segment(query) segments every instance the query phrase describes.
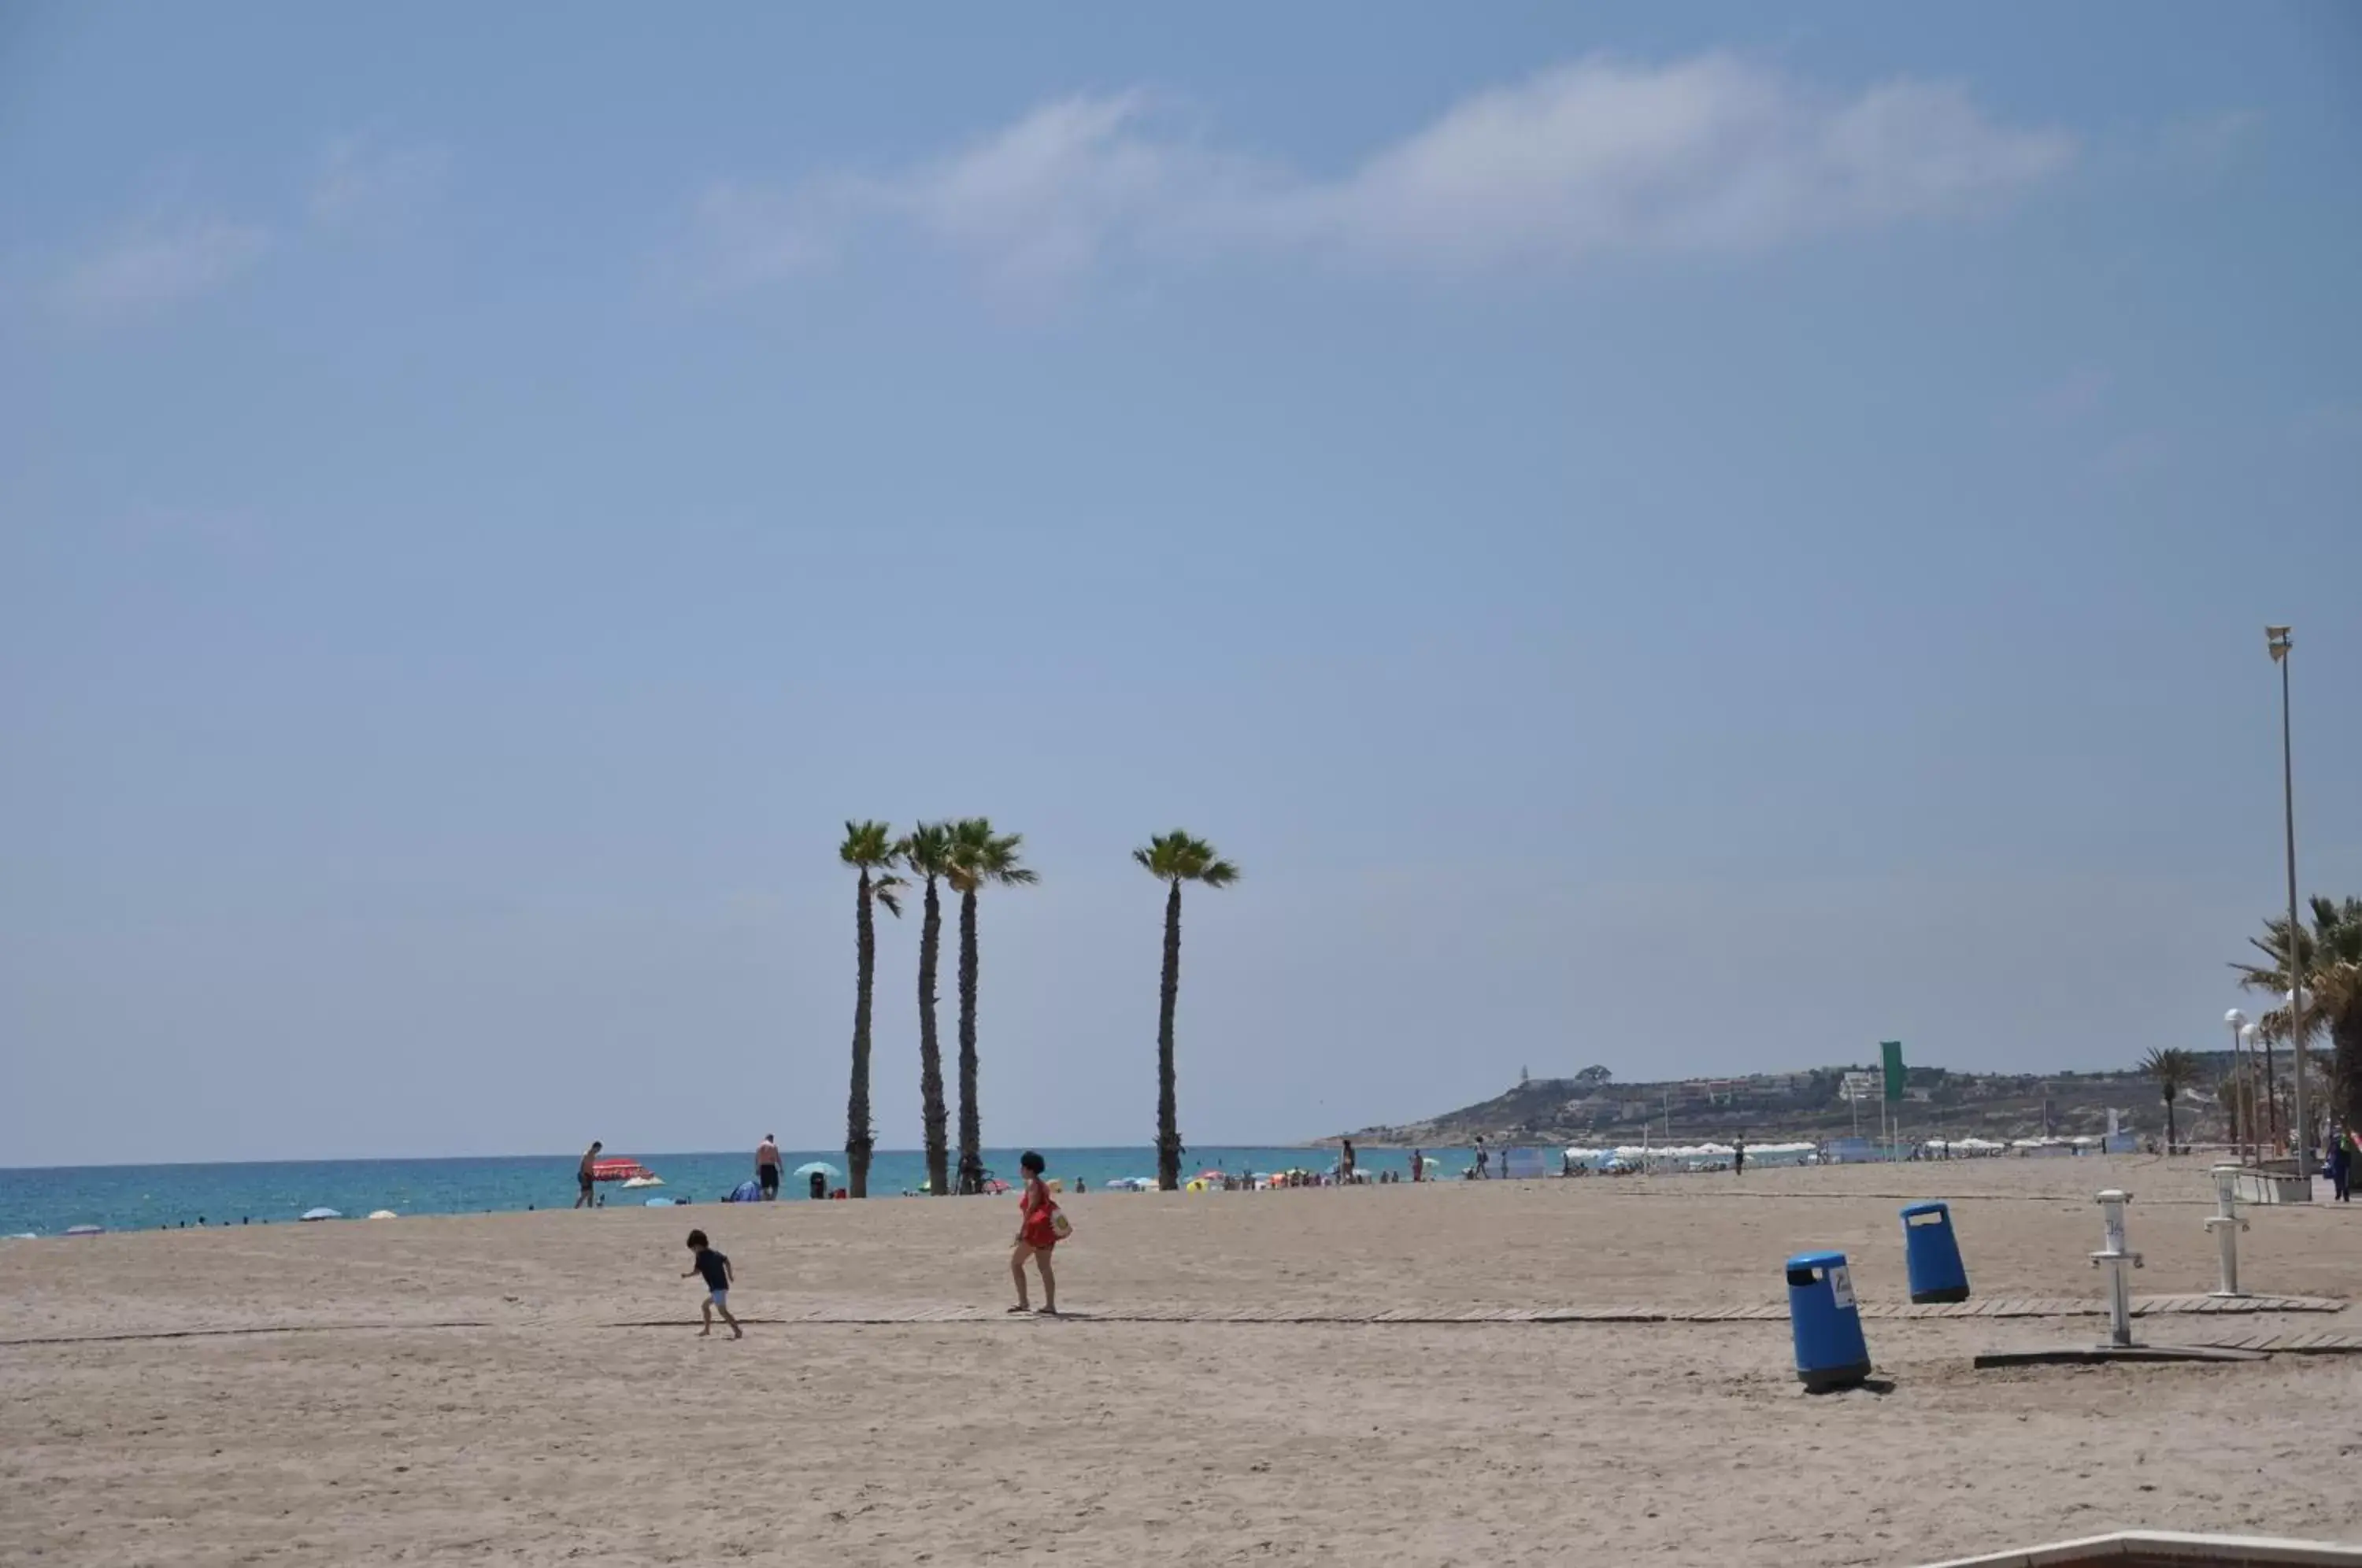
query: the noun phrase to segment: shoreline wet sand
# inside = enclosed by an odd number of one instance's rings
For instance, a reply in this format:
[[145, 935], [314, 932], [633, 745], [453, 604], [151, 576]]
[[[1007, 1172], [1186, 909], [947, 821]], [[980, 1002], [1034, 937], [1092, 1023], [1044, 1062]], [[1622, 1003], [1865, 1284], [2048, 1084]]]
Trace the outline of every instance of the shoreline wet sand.
[[[2097, 1319], [1871, 1321], [1870, 1349], [1890, 1390], [1807, 1397], [1795, 1386], [1785, 1321], [1640, 1324], [992, 1321], [854, 1326], [763, 1322], [804, 1312], [1002, 1306], [1013, 1198], [513, 1214], [126, 1235], [0, 1245], [0, 1342], [106, 1335], [195, 1336], [1, 1345], [0, 1561], [880, 1562], [1545, 1562], [1614, 1551], [1667, 1561], [1907, 1563], [2125, 1527], [2362, 1538], [2361, 1357], [2279, 1357], [2263, 1365], [1970, 1371], [1976, 1350], [2097, 1340]], [[1740, 1307], [1780, 1300], [1785, 1255], [1817, 1246], [1847, 1251], [1865, 1304], [1904, 1298], [1899, 1204], [1948, 1198], [1978, 1296], [2097, 1297], [2098, 1187], [2127, 1187], [2142, 1296], [2206, 1291], [2215, 1281], [2204, 1165], [2121, 1157], [1204, 1195], [1093, 1194], [1064, 1200], [1078, 1233], [1060, 1253], [1061, 1301], [1079, 1312]], [[2344, 1299], [2362, 1282], [2362, 1220], [2305, 1208], [2254, 1211], [2241, 1257], [2249, 1289]], [[748, 1341], [698, 1340], [680, 1240], [694, 1222], [734, 1259]], [[2241, 1320], [2262, 1329], [2362, 1331], [2351, 1311]], [[2144, 1337], [2169, 1341], [2223, 1322], [2144, 1320]]]

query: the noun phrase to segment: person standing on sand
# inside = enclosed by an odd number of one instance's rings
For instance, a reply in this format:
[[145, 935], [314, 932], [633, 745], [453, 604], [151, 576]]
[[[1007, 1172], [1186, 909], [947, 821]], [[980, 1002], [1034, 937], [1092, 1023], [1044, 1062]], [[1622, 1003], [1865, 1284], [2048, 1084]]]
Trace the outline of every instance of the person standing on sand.
[[1734, 1175], [1743, 1176], [1746, 1160], [1746, 1147], [1742, 1134], [1736, 1139], [1734, 1150]]
[[2334, 1133], [2326, 1170], [2331, 1178], [2334, 1202], [2349, 1202], [2352, 1182], [2352, 1171], [2354, 1159], [2353, 1134], [2342, 1129]]
[[1339, 1171], [1341, 1185], [1352, 1185], [1355, 1179], [1356, 1155], [1351, 1139], [1341, 1140], [1341, 1145]]
[[1059, 1238], [1057, 1224], [1058, 1209], [1043, 1178], [1047, 1164], [1039, 1153], [1028, 1151], [1021, 1157], [1021, 1167], [1024, 1175], [1024, 1193], [1021, 1204], [1021, 1225], [1010, 1263], [1018, 1299], [1010, 1314], [1032, 1313], [1024, 1264], [1029, 1257], [1034, 1261], [1041, 1275], [1044, 1299], [1040, 1315], [1056, 1316], [1055, 1282], [1051, 1255]]
[[578, 1168], [578, 1199], [574, 1207], [578, 1209], [587, 1206], [595, 1206], [593, 1202], [595, 1175], [594, 1165], [604, 1144], [595, 1139], [589, 1146], [582, 1156]]
[[1476, 1161], [1476, 1178], [1480, 1180], [1488, 1179], [1489, 1174], [1490, 1155], [1484, 1137], [1480, 1133], [1474, 1140]]
[[756, 1153], [756, 1173], [762, 1201], [777, 1201], [779, 1190], [781, 1169], [781, 1158], [775, 1133], [767, 1133]]
[[1414, 1183], [1423, 1182], [1423, 1172], [1424, 1159], [1422, 1151], [1416, 1149], [1412, 1151], [1410, 1159], [1411, 1179]]

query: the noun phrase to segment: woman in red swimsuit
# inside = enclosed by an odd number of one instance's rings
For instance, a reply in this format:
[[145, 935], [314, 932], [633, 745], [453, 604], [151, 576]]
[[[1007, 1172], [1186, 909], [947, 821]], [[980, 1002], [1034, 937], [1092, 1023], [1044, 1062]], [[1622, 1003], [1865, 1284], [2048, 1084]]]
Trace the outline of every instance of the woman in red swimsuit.
[[1041, 1315], [1057, 1316], [1052, 1253], [1058, 1239], [1055, 1225], [1057, 1208], [1042, 1176], [1047, 1165], [1040, 1154], [1029, 1151], [1021, 1156], [1021, 1165], [1024, 1175], [1024, 1188], [1021, 1207], [1021, 1225], [1010, 1264], [1018, 1298], [1017, 1305], [1009, 1309], [1012, 1314], [1032, 1312], [1024, 1264], [1031, 1256], [1040, 1272], [1044, 1297]]

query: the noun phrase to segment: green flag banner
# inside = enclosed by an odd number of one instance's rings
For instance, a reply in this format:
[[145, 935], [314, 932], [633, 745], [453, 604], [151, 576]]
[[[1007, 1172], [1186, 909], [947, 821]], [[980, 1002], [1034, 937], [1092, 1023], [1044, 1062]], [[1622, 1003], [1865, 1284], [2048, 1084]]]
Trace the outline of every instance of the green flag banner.
[[1881, 1042], [1883, 1076], [1883, 1099], [1890, 1103], [1902, 1101], [1905, 1097], [1905, 1072], [1902, 1052], [1902, 1043], [1898, 1041]]

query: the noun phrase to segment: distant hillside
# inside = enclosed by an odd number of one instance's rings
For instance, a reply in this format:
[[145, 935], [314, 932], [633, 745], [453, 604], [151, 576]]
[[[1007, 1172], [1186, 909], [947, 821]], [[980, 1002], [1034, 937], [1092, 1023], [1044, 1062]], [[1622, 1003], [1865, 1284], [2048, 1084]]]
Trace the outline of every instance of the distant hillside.
[[[1490, 1141], [1638, 1143], [1646, 1128], [1659, 1140], [1844, 1136], [1855, 1127], [1856, 1108], [1842, 1096], [1845, 1074], [1865, 1067], [1823, 1067], [1729, 1079], [1620, 1083], [1596, 1066], [1574, 1077], [1527, 1078], [1494, 1099], [1414, 1123], [1364, 1128], [1346, 1135], [1371, 1145], [1464, 1145], [1480, 1132]], [[1907, 1099], [1895, 1110], [1904, 1136], [2012, 1138], [2104, 1133], [2110, 1108], [2120, 1111], [2123, 1130], [2162, 1138], [2165, 1108], [2154, 1083], [2133, 1071], [1991, 1076], [1922, 1066], [1907, 1070]], [[2186, 1092], [2177, 1105], [2178, 1129], [2184, 1141], [2220, 1141], [2228, 1135], [2211, 1086]], [[1858, 1107], [1864, 1135], [1876, 1136], [1881, 1109], [1874, 1097]], [[2228, 1052], [2202, 1055], [2208, 1086], [2229, 1066]]]

